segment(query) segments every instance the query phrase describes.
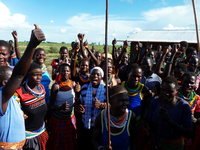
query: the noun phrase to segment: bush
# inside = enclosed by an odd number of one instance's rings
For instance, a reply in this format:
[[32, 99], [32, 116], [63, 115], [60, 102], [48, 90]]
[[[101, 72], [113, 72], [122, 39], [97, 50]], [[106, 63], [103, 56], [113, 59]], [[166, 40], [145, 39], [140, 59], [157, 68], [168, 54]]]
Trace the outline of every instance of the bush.
[[50, 53], [59, 53], [59, 49], [56, 47], [51, 46], [49, 50], [47, 51]]

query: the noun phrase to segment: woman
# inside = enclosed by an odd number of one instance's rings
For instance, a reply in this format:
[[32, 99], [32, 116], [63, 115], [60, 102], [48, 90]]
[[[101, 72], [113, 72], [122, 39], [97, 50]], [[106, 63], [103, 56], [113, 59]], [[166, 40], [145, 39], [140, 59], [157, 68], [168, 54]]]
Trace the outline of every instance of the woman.
[[[129, 104], [129, 98], [127, 92], [122, 86], [118, 85], [112, 87], [109, 92], [110, 97], [110, 101], [111, 107], [109, 108], [110, 110], [110, 115], [111, 135], [111, 147], [115, 150], [126, 150], [130, 149], [133, 150], [135, 146], [135, 140], [134, 142], [135, 134], [136, 120], [136, 116], [132, 111], [127, 109]], [[108, 131], [107, 126], [108, 122], [107, 115], [107, 109], [104, 109], [101, 113], [97, 115], [95, 122], [95, 126], [93, 134], [93, 143], [96, 149], [106, 149], [108, 146]]]
[[[177, 80], [173, 77], [166, 77], [162, 82], [161, 91], [160, 96], [156, 97], [155, 98], [151, 100], [148, 113], [147, 122], [149, 123], [151, 136], [152, 136], [154, 146], [158, 147], [159, 146], [161, 150], [183, 150], [184, 148], [184, 141], [183, 137], [190, 138], [191, 138], [192, 134], [192, 119], [191, 115], [192, 115], [189, 104], [185, 101], [182, 99], [176, 97], [177, 90], [178, 88], [178, 84]], [[155, 144], [155, 141], [159, 141], [160, 142]]]
[[59, 52], [60, 56], [58, 59], [54, 59], [51, 64], [52, 68], [52, 79], [56, 81], [55, 82], [59, 81], [61, 79], [61, 75], [59, 73], [59, 65], [63, 64], [61, 63], [66, 63], [70, 65], [70, 59], [67, 58], [68, 54], [68, 48], [64, 46], [61, 47]]
[[19, 95], [17, 95], [20, 100], [20, 102], [22, 109], [24, 113], [27, 117], [25, 120], [26, 135], [26, 139], [25, 148], [30, 149], [34, 148], [36, 150], [45, 150], [49, 148], [48, 141], [49, 137], [45, 127], [44, 118], [46, 114], [47, 110], [47, 106], [45, 100], [45, 90], [44, 86], [40, 83], [42, 79], [42, 75], [43, 73], [41, 68], [40, 65], [36, 64], [37, 63], [32, 63], [28, 71], [26, 76], [28, 80], [15, 92]]
[[105, 100], [106, 102], [106, 92], [103, 82], [102, 84], [102, 79], [104, 75], [104, 74], [103, 70], [99, 67], [95, 67], [91, 70], [90, 75], [90, 83], [82, 86], [80, 94], [80, 103], [78, 106], [78, 110], [82, 115], [82, 121], [84, 125], [84, 126], [81, 132], [81, 142], [82, 142], [81, 146], [83, 146], [83, 149], [92, 149], [92, 144], [91, 142], [93, 133], [95, 118], [97, 115], [97, 114], [101, 112], [101, 109], [104, 109], [106, 105]]
[[46, 92], [45, 98], [46, 104], [49, 104], [49, 97], [50, 93], [49, 89], [49, 85], [51, 81], [50, 78], [46, 65], [44, 63], [46, 59], [46, 57], [45, 50], [41, 48], [37, 48], [35, 51], [33, 59], [34, 61], [34, 63], [36, 63], [40, 65], [42, 69], [42, 78], [41, 83], [44, 87]]
[[80, 86], [78, 83], [75, 87], [74, 83], [75, 84], [71, 79], [70, 81], [71, 71], [70, 66], [67, 64], [62, 64], [60, 67], [61, 76], [60, 80], [53, 84], [51, 91], [50, 108], [53, 112], [50, 118], [50, 122], [51, 140], [51, 148], [54, 150], [59, 149], [57, 150], [66, 149], [72, 150], [70, 149], [76, 150], [77, 148], [77, 142], [76, 123], [76, 119], [74, 113], [75, 93], [80, 91]]

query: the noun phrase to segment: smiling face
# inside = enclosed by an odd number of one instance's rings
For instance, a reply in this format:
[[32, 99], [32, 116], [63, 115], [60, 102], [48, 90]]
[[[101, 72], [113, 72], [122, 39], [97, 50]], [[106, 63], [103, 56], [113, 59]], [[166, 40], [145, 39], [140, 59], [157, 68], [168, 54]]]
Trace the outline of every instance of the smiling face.
[[189, 75], [184, 75], [181, 83], [182, 84], [182, 88], [184, 96], [186, 96], [191, 93], [191, 91], [195, 89], [196, 80], [195, 76]]
[[68, 66], [62, 66], [61, 73], [62, 81], [68, 81], [66, 80], [70, 79], [71, 73], [70, 67]]
[[67, 49], [63, 49], [62, 51], [61, 49], [60, 56], [62, 60], [65, 60], [67, 58], [68, 54], [68, 50]]
[[44, 63], [46, 59], [46, 55], [44, 50], [38, 50], [36, 57], [36, 60], [35, 60], [37, 64], [41, 65], [44, 64]]
[[142, 69], [140, 68], [136, 68], [134, 69], [129, 73], [128, 78], [128, 84], [129, 88], [133, 88], [132, 89], [136, 87], [141, 80], [142, 78]]
[[98, 87], [102, 79], [102, 77], [101, 73], [98, 69], [94, 69], [91, 74], [90, 76], [90, 80], [92, 84], [92, 87]]
[[89, 69], [89, 62], [87, 61], [82, 61], [80, 65], [80, 72], [83, 74], [87, 73]]
[[176, 95], [177, 91], [177, 89], [175, 85], [175, 83], [171, 83], [166, 82], [162, 83], [161, 87], [161, 91], [162, 99], [163, 97], [165, 102], [169, 102], [173, 100]]
[[0, 46], [0, 66], [6, 66], [6, 63], [8, 59], [10, 56], [10, 52], [8, 48], [9, 47], [4, 46]]
[[33, 73], [29, 73], [28, 76], [28, 81], [29, 87], [30, 85], [34, 87], [35, 86], [39, 85], [42, 79], [42, 70], [38, 68], [33, 70], [35, 71]]

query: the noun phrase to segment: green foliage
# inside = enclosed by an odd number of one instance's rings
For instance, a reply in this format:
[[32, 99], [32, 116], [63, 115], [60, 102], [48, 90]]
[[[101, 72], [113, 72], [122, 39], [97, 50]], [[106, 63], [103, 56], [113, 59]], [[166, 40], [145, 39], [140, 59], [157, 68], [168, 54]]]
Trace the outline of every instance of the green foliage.
[[51, 46], [48, 51], [50, 53], [59, 53], [59, 49], [56, 47]]

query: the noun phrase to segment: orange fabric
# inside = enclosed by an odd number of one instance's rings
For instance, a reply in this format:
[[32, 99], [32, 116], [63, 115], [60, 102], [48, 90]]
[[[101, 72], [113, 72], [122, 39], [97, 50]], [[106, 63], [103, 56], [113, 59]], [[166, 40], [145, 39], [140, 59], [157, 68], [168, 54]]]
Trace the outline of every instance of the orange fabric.
[[24, 145], [26, 141], [26, 139], [20, 142], [12, 143], [3, 142], [0, 142], [0, 149], [21, 149]]

